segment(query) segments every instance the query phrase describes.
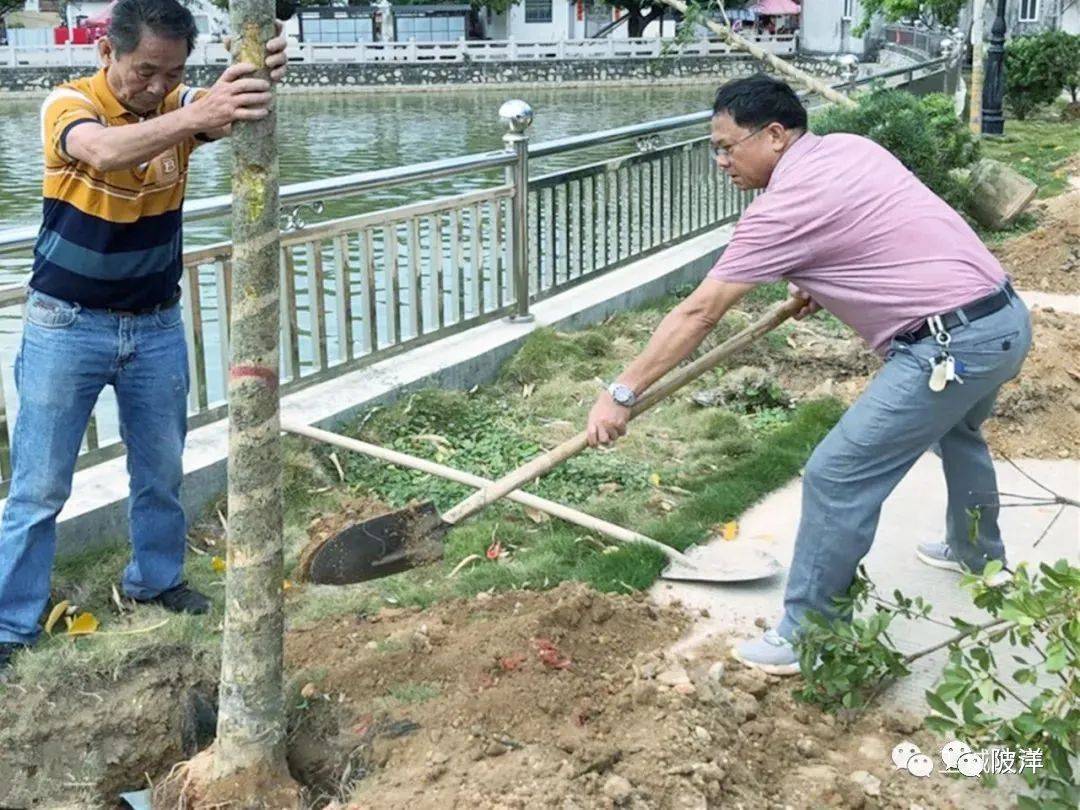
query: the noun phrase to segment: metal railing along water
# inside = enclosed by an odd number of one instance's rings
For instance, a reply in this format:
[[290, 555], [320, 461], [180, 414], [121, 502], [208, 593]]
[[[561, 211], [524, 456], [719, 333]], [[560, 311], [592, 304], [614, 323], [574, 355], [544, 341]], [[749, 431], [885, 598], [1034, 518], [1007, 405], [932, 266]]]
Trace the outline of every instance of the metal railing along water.
[[[721, 56], [733, 53], [731, 46], [719, 40], [703, 39], [679, 44], [674, 38], [613, 38], [546, 41], [492, 40], [417, 41], [324, 43], [300, 42], [291, 52], [290, 61], [295, 64], [391, 63], [432, 63], [609, 59], [651, 59], [681, 56]], [[98, 65], [97, 45], [49, 45], [0, 47], [0, 67], [85, 67]], [[188, 65], [227, 65], [230, 58], [222, 43], [205, 42], [197, 44], [188, 61]], [[797, 42], [795, 35], [755, 35], [752, 41], [772, 53], [791, 54], [796, 52]]]
[[[499, 113], [507, 127], [505, 149], [283, 186], [281, 190], [281, 370], [283, 395], [499, 317], [529, 318], [529, 305], [624, 264], [736, 220], [754, 195], [737, 190], [711, 163], [707, 134], [686, 130], [708, 123], [711, 110], [533, 144], [527, 137], [533, 114], [524, 102], [506, 102]], [[181, 284], [191, 383], [187, 407], [193, 427], [223, 416], [227, 387], [232, 246], [224, 242], [186, 250]], [[381, 210], [307, 223], [308, 212], [320, 213], [326, 204], [376, 189], [468, 175], [481, 187]], [[122, 453], [114, 406], [104, 395], [91, 419], [79, 463], [84, 467]], [[952, 63], [943, 58], [836, 85], [842, 89], [877, 81], [911, 83], [922, 91], [947, 88]], [[5, 491], [10, 476], [11, 370], [15, 352], [0, 357], [0, 489]], [[29, 269], [36, 228], [0, 230], [0, 255], [14, 256]], [[230, 213], [230, 194], [188, 202], [184, 214], [185, 224]], [[569, 153], [582, 157], [573, 168], [529, 176], [530, 162]], [[0, 310], [13, 323], [25, 301], [24, 285], [0, 288]], [[597, 147], [622, 150], [614, 157], [595, 157]]]

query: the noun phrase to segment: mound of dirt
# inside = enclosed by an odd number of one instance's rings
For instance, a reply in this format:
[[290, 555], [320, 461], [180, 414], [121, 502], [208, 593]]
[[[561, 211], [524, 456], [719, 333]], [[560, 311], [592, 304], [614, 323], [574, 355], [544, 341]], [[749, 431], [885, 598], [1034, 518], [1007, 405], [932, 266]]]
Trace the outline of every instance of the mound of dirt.
[[1080, 293], [1080, 161], [1076, 161], [1073, 169], [1072, 190], [1039, 203], [1035, 207], [1040, 216], [1039, 226], [1035, 230], [1010, 239], [995, 247], [993, 251], [1007, 271], [1013, 276], [1015, 286], [1019, 289], [1064, 293]]
[[1032, 312], [1033, 330], [1033, 346], [1019, 377], [1002, 387], [995, 409], [995, 417], [987, 422], [984, 431], [992, 450], [1015, 458], [1080, 458], [1080, 316], [1035, 308]]
[[683, 634], [688, 618], [674, 608], [658, 608], [643, 598], [598, 594], [579, 584], [565, 584], [548, 593], [512, 592], [438, 605], [426, 611], [387, 610], [372, 618], [354, 617], [292, 634], [286, 644], [290, 666], [320, 673], [304, 688], [312, 720], [300, 723], [291, 745], [294, 768], [318, 775], [325, 797], [336, 795], [330, 807], [369, 810], [469, 808], [634, 808], [651, 810], [726, 807], [968, 808], [1001, 806], [977, 786], [939, 777], [922, 780], [893, 768], [888, 752], [902, 739], [911, 738], [926, 751], [937, 749], [912, 718], [869, 715], [850, 727], [792, 700], [789, 683], [742, 668], [716, 647], [687, 660], [663, 652]]

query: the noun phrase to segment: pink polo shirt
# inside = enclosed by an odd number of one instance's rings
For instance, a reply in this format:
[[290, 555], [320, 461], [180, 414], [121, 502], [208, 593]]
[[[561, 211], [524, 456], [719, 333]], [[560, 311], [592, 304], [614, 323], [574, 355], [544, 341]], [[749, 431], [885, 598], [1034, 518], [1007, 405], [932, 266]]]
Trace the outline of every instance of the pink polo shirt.
[[910, 329], [929, 316], [953, 310], [993, 292], [1006, 280], [1004, 270], [960, 215], [919, 181], [892, 154], [869, 139], [849, 134], [814, 135], [806, 132], [782, 156], [764, 193], [753, 200], [737, 224], [733, 238], [708, 276], [717, 280], [752, 283], [789, 280], [854, 330], [879, 352], [884, 352], [892, 336]]

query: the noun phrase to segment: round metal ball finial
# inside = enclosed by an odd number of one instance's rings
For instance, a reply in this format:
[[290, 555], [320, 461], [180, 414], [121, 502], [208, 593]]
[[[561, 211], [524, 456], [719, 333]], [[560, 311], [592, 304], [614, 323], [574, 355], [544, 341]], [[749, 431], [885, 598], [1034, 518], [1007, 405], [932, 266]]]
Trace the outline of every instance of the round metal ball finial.
[[512, 133], [524, 133], [532, 123], [534, 118], [534, 111], [527, 102], [517, 99], [511, 99], [502, 104], [498, 113], [501, 120]]

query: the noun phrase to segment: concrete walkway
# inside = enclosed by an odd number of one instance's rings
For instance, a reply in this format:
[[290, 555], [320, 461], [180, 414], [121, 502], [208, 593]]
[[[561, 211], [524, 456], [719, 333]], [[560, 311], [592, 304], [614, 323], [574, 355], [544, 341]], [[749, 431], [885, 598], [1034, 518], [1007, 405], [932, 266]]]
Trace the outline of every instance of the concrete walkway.
[[1018, 293], [1023, 300], [1028, 304], [1029, 308], [1052, 309], [1056, 311], [1074, 314], [1080, 314], [1080, 295], [1032, 291], [1023, 290]]
[[[959, 574], [922, 565], [913, 554], [918, 542], [942, 539], [946, 498], [943, 475], [938, 457], [928, 454], [920, 459], [884, 504], [876, 540], [864, 563], [880, 593], [889, 598], [897, 587], [908, 597], [921, 596], [936, 607], [932, 615], [946, 622], [953, 615], [973, 621], [986, 620], [986, 615], [972, 606], [968, 594], [958, 586]], [[659, 602], [680, 601], [689, 608], [708, 609], [708, 618], [697, 619], [689, 635], [674, 649], [684, 653], [713, 636], [749, 637], [763, 632], [753, 624], [761, 616], [774, 627], [781, 613], [786, 573], [764, 581], [734, 585], [711, 585], [658, 581], [651, 592]], [[689, 552], [695, 559], [719, 561], [738, 547], [761, 549], [779, 559], [786, 571], [791, 559], [800, 510], [801, 480], [796, 479], [745, 513], [740, 520], [738, 537], [732, 542], [717, 540]], [[1034, 544], [1056, 513], [1057, 507], [1003, 508], [1000, 520], [1010, 564], [1052, 562], [1064, 557], [1076, 562], [1080, 551], [1080, 509], [1067, 508], [1036, 548]], [[923, 693], [941, 672], [945, 650], [917, 660], [913, 674], [886, 693], [886, 702], [919, 712], [924, 704]], [[1039, 482], [1065, 497], [1080, 498], [1080, 460], [1019, 460], [1019, 466]], [[929, 623], [897, 620], [893, 637], [904, 653], [924, 648], [955, 634], [951, 629]], [[1033, 495], [1045, 494], [1006, 461], [997, 463], [999, 491]], [[998, 663], [1012, 667], [1011, 659], [1003, 655]]]

